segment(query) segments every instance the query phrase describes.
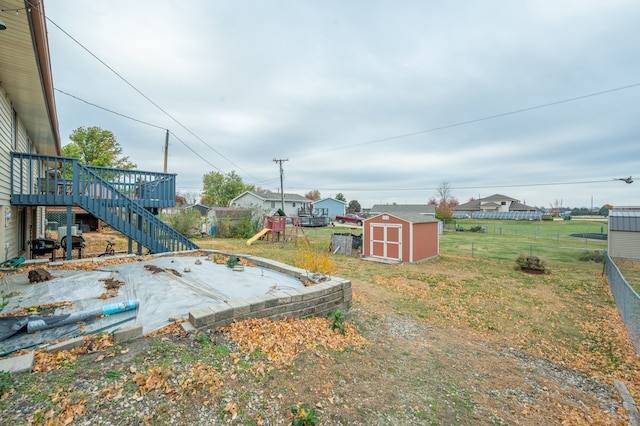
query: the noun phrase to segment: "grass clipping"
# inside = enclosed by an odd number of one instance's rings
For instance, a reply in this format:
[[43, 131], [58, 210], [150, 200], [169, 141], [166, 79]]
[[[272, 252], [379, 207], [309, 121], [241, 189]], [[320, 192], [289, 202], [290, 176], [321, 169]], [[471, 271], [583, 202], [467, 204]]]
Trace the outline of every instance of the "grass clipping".
[[367, 343], [366, 339], [359, 335], [353, 324], [343, 323], [345, 330], [344, 336], [337, 330], [331, 330], [332, 319], [313, 317], [304, 319], [290, 318], [278, 321], [274, 321], [266, 319], [254, 319], [242, 321], [237, 321], [220, 330], [227, 334], [229, 339], [237, 343], [239, 350], [246, 354], [258, 351], [277, 367], [287, 366], [292, 364], [302, 350], [312, 350], [320, 347], [331, 350], [343, 351], [349, 348], [359, 348]]

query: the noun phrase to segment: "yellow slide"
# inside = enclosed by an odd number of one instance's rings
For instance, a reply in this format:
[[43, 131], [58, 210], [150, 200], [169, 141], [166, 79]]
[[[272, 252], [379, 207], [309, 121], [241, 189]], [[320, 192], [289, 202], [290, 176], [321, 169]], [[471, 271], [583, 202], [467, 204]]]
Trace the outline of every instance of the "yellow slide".
[[264, 228], [261, 230], [256, 234], [254, 236], [247, 240], [246, 244], [249, 245], [250, 245], [264, 235], [271, 231], [271, 229], [269, 228]]

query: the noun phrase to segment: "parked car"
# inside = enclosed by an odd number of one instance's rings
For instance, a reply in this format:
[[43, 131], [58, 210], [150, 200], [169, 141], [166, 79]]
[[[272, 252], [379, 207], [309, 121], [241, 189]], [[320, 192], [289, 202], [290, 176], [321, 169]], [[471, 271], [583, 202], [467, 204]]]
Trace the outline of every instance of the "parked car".
[[363, 225], [364, 218], [361, 217], [355, 214], [347, 214], [345, 215], [336, 215], [336, 216], [335, 220], [340, 223], [353, 223], [359, 226]]

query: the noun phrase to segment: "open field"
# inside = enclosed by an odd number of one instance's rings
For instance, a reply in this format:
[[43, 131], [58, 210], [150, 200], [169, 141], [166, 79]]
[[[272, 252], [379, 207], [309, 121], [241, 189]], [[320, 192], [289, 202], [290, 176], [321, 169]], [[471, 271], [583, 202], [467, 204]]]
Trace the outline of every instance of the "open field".
[[[98, 362], [98, 353], [70, 362], [68, 368], [30, 376], [19, 376], [13, 392], [0, 401], [0, 408], [11, 420], [23, 409], [29, 412], [14, 424], [28, 424], [37, 412], [61, 412], [59, 400], [51, 398], [63, 388], [68, 401], [85, 401], [85, 414], [77, 416], [78, 422], [129, 424], [145, 420], [150, 424], [168, 424], [170, 419], [183, 424], [289, 424], [288, 406], [306, 403], [315, 408], [318, 419], [325, 425], [520, 424], [624, 424], [628, 422], [612, 380], [623, 381], [636, 399], [640, 401], [640, 363], [626, 335], [602, 271], [602, 264], [577, 260], [581, 250], [603, 250], [606, 242], [577, 239], [568, 235], [580, 232], [569, 221], [536, 223], [540, 232], [517, 235], [447, 231], [441, 237], [441, 257], [421, 264], [386, 265], [353, 257], [327, 254], [332, 232], [348, 232], [345, 228], [306, 228], [311, 255], [328, 256], [335, 266], [333, 274], [353, 281], [354, 304], [348, 319], [370, 343], [339, 351], [318, 347], [302, 347], [289, 365], [277, 366], [260, 351], [239, 354], [238, 344], [218, 330], [203, 330], [196, 338], [150, 337], [121, 346], [112, 357]], [[194, 240], [203, 248], [257, 255], [295, 265], [306, 245], [301, 241], [275, 244], [259, 241], [247, 247], [245, 241], [207, 237]], [[141, 396], [132, 372], [159, 372], [191, 384], [178, 399], [156, 388]], [[549, 275], [527, 275], [513, 269], [516, 256], [530, 247], [543, 254], [552, 269]], [[209, 379], [214, 372], [219, 381], [202, 391], [197, 380], [185, 376], [188, 371], [202, 371]], [[298, 341], [302, 331], [284, 324], [279, 327], [280, 341]], [[102, 251], [104, 242], [91, 242], [92, 251]], [[106, 239], [108, 235], [86, 235], [93, 241]], [[122, 251], [126, 244], [122, 239], [115, 248]], [[479, 247], [472, 258], [470, 246]]]

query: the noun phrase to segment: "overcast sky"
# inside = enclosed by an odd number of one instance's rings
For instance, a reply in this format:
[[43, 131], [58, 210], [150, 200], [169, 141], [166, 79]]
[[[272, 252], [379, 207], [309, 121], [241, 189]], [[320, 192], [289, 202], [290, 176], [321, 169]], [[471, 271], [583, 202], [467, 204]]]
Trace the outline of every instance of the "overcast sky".
[[[426, 203], [443, 181], [448, 181], [459, 202], [500, 193], [534, 206], [557, 204], [572, 207], [640, 204], [640, 4], [637, 0], [515, 1], [238, 1], [109, 1], [45, 0], [55, 89], [139, 121], [124, 118], [57, 91], [56, 102], [63, 146], [73, 130], [81, 126], [98, 126], [114, 133], [124, 152], [141, 170], [162, 171], [166, 128], [171, 132], [167, 172], [177, 173], [177, 188], [181, 193], [201, 191], [203, 174], [215, 171], [238, 173], [246, 183], [279, 192], [279, 168], [273, 159], [284, 159], [284, 191], [302, 195], [317, 188], [325, 198], [340, 193], [366, 207], [379, 203]], [[639, 180], [630, 185], [615, 179], [631, 176]]]

